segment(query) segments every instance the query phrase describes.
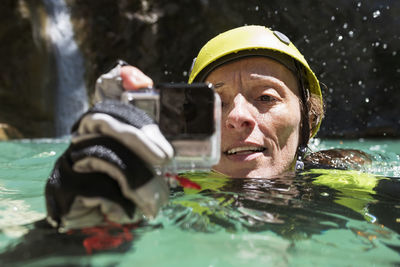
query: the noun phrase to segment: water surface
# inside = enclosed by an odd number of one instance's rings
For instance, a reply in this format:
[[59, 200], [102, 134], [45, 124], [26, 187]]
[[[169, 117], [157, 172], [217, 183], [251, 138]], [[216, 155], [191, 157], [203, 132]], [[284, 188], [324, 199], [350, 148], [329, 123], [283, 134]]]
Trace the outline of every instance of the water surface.
[[[187, 176], [202, 186], [201, 190], [177, 188], [171, 191], [171, 202], [163, 208], [155, 220], [136, 225], [106, 229], [106, 234], [76, 231], [68, 234], [60, 234], [40, 223], [46, 214], [43, 193], [45, 183], [54, 162], [67, 147], [69, 140], [65, 138], [18, 141], [0, 143], [0, 262], [19, 265], [46, 266], [62, 265], [91, 266], [228, 266], [330, 266], [342, 265], [355, 266], [392, 266], [400, 264], [400, 235], [399, 168], [400, 140], [314, 141], [311, 147], [315, 150], [335, 147], [360, 149], [373, 155], [375, 161], [361, 171], [327, 170], [308, 170], [299, 175], [272, 180], [254, 179], [224, 179], [201, 173]], [[106, 242], [102, 248], [94, 246], [90, 241], [96, 239]]]

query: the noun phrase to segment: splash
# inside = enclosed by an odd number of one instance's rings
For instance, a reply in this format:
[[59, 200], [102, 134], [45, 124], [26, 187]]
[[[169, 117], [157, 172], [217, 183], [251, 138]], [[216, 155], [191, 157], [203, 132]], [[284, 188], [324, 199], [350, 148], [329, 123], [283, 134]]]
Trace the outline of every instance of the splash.
[[46, 32], [48, 37], [51, 42], [56, 64], [56, 73], [58, 80], [56, 98], [56, 136], [62, 136], [68, 134], [71, 126], [77, 119], [88, 107], [87, 95], [84, 83], [84, 65], [82, 56], [74, 39], [73, 27], [71, 23], [69, 10], [64, 0], [43, 0], [48, 14], [48, 20], [46, 28]]
[[376, 18], [380, 16], [381, 14], [382, 13], [378, 10], [377, 10], [373, 12], [373, 18]]

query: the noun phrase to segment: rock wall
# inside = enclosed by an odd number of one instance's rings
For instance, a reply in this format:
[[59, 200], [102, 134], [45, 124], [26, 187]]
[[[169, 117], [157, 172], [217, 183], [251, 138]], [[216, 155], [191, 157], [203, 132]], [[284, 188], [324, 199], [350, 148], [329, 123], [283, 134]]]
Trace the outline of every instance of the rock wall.
[[46, 18], [44, 9], [40, 1], [29, 1], [29, 2], [10, 0], [5, 0], [1, 2], [0, 15], [0, 39], [2, 40], [0, 46], [0, 56], [2, 63], [0, 66], [0, 123], [8, 124], [11, 128], [15, 128], [20, 134], [11, 134], [8, 138], [53, 136], [54, 132], [54, 108], [53, 104], [54, 94], [54, 86], [57, 78], [52, 75], [53, 63], [52, 56], [48, 48], [41, 25], [45, 23]]
[[[259, 0], [236, 1], [226, 0], [99, 0], [95, 1], [75, 0], [66, 0], [71, 9], [72, 19], [81, 50], [85, 57], [86, 74], [86, 85], [91, 95], [96, 77], [110, 68], [119, 57], [137, 66], [158, 82], [185, 81], [193, 59], [202, 45], [209, 39], [222, 31], [246, 24], [261, 24], [284, 32], [302, 51], [324, 86], [323, 92], [327, 111], [319, 137], [400, 137], [400, 110], [397, 106], [400, 101], [399, 79], [400, 75], [400, 35], [397, 29], [400, 21], [400, 2], [383, 0], [375, 1], [351, 1], [347, 0], [329, 1], [306, 0], [302, 1], [278, 0], [263, 1]], [[45, 43], [35, 41], [38, 34], [32, 30], [32, 26], [41, 14], [41, 5], [39, 0], [5, 0], [1, 2], [2, 27], [0, 37], [9, 41], [1, 43], [0, 52], [6, 63], [2, 65], [0, 88], [0, 122], [8, 123], [20, 130], [27, 137], [52, 135], [52, 83], [56, 77], [50, 73], [52, 58], [47, 52]], [[21, 3], [25, 3], [29, 12], [21, 12]], [[25, 97], [27, 91], [35, 97]]]

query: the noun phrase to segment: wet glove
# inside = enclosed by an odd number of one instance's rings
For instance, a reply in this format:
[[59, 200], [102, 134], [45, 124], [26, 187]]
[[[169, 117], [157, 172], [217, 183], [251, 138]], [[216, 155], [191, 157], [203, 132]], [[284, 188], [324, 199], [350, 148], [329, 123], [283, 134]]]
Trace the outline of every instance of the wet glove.
[[157, 174], [154, 167], [163, 165], [173, 157], [173, 148], [161, 133], [157, 125], [141, 110], [133, 106], [116, 101], [108, 100], [97, 104], [80, 118], [73, 128], [71, 144], [62, 156], [58, 159], [47, 183], [45, 192], [47, 210], [48, 214], [47, 219], [53, 226], [64, 229], [79, 228], [103, 224], [109, 221], [120, 223], [129, 223], [139, 221], [143, 216], [152, 217], [156, 215], [161, 205], [168, 200], [169, 190], [164, 178]]

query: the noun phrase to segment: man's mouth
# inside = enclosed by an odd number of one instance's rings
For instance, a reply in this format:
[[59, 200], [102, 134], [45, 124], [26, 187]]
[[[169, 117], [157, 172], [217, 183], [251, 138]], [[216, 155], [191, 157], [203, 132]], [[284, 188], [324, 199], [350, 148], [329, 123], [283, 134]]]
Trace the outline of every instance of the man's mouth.
[[261, 152], [265, 151], [267, 149], [265, 147], [253, 146], [245, 146], [241, 147], [236, 147], [228, 150], [224, 152], [224, 154], [229, 155], [244, 154], [248, 154], [252, 153]]

